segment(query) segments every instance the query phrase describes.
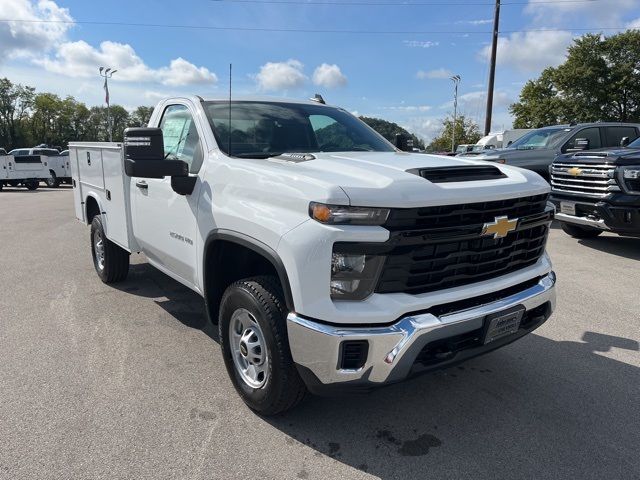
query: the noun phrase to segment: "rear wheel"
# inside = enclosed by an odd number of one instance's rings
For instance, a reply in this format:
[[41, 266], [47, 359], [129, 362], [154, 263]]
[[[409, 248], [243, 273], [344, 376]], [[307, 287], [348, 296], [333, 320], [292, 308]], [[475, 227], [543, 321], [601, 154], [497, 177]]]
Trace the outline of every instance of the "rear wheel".
[[582, 239], [594, 238], [598, 236], [602, 233], [602, 230], [595, 228], [583, 226], [575, 225], [563, 222], [560, 223], [560, 224], [563, 231], [569, 235], [575, 238]]
[[304, 398], [306, 388], [296, 369], [290, 353], [285, 322], [286, 313], [281, 286], [273, 276], [259, 276], [236, 282], [227, 288], [221, 300], [219, 320], [219, 336], [222, 353], [228, 373], [239, 395], [250, 408], [263, 415], [276, 415], [292, 408]]
[[32, 191], [37, 189], [39, 184], [40, 183], [36, 180], [29, 180], [25, 182], [24, 185], [27, 189]]
[[57, 177], [53, 171], [50, 171], [50, 177], [45, 180], [47, 187], [52, 188], [56, 188], [60, 185], [60, 181]]
[[91, 243], [92, 255], [95, 269], [98, 275], [104, 283], [112, 283], [124, 280], [128, 274], [130, 254], [125, 250], [112, 242], [105, 235], [100, 215], [96, 215], [93, 219], [91, 225]]

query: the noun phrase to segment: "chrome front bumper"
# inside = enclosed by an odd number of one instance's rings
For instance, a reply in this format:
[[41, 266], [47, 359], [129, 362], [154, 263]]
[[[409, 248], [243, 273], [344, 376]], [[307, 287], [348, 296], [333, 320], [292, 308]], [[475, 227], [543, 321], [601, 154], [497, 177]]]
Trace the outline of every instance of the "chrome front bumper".
[[[364, 327], [331, 325], [305, 318], [293, 312], [287, 316], [289, 342], [293, 359], [302, 369], [313, 374], [319, 383], [325, 385], [350, 383], [355, 385], [362, 384], [372, 386], [399, 381], [409, 376], [417, 356], [424, 346], [432, 342], [449, 338], [483, 328], [484, 320], [488, 315], [522, 305], [528, 312], [549, 302], [551, 312], [555, 307], [555, 274], [551, 272], [534, 285], [519, 292], [490, 303], [440, 316], [427, 313], [405, 316], [392, 325]], [[347, 370], [339, 368], [341, 343], [353, 340], [366, 340], [369, 345], [367, 358], [363, 367], [353, 370]], [[525, 334], [546, 320], [547, 316], [529, 330], [504, 338], [510, 341]], [[505, 343], [496, 341], [496, 345], [484, 346], [475, 354], [481, 354]]]
[[579, 225], [584, 226], [591, 227], [603, 230], [609, 230], [609, 227], [605, 224], [604, 220], [598, 220], [585, 217], [580, 217], [566, 214], [562, 213], [556, 213], [555, 218], [556, 220]]

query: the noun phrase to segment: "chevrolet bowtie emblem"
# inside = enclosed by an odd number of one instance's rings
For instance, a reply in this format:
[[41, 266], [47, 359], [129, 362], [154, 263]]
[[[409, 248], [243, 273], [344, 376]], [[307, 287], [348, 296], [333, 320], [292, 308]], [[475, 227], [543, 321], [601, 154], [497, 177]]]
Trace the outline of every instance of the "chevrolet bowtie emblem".
[[581, 175], [583, 170], [577, 167], [573, 167], [569, 169], [568, 168], [567, 173], [573, 176], [579, 176]]
[[493, 235], [494, 239], [502, 238], [506, 237], [509, 233], [517, 228], [518, 223], [518, 219], [514, 219], [510, 220], [507, 216], [499, 216], [501, 217], [496, 217], [494, 222], [485, 223], [483, 227], [482, 234], [483, 236], [488, 235]]

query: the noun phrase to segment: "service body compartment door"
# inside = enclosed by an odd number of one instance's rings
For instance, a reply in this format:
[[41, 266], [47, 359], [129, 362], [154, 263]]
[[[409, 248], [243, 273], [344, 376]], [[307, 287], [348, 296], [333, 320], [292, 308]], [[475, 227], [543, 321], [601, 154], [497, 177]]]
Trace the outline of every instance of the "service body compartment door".
[[0, 180], [7, 179], [8, 177], [8, 160], [12, 158], [14, 158], [13, 157], [6, 155], [0, 155]]
[[72, 179], [75, 212], [76, 218], [86, 224], [83, 195], [79, 177], [78, 160], [78, 150], [74, 147], [70, 147], [69, 153], [70, 171], [70, 175]]
[[[107, 237], [113, 242], [128, 250], [129, 250], [128, 211], [126, 197], [125, 186], [123, 181], [124, 173], [122, 151], [122, 147], [119, 145], [111, 147], [106, 147], [102, 149], [102, 165], [104, 173], [104, 183], [105, 193], [103, 209], [106, 213], [106, 224], [105, 226]], [[124, 180], [129, 181], [128, 176]]]
[[83, 184], [99, 189], [104, 189], [104, 176], [102, 164], [102, 149], [97, 147], [81, 147], [77, 149], [77, 160], [80, 179]]

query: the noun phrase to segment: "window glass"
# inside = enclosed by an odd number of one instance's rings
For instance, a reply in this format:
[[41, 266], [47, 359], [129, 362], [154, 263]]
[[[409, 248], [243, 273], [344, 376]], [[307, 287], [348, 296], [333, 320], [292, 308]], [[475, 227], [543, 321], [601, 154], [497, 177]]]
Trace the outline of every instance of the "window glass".
[[163, 135], [165, 159], [169, 159], [185, 161], [189, 166], [190, 173], [197, 173], [201, 167], [204, 156], [203, 151], [195, 123], [187, 107], [183, 105], [170, 105], [165, 110], [160, 125]]
[[393, 147], [359, 120], [346, 112], [337, 108], [320, 105], [276, 103], [270, 102], [232, 102], [230, 111], [228, 102], [206, 102], [205, 109], [220, 149], [225, 153], [233, 156], [249, 158], [266, 158], [287, 152], [298, 153], [354, 151], [394, 151]]
[[589, 128], [583, 129], [575, 133], [571, 138], [565, 145], [565, 150], [575, 148], [575, 139], [585, 139], [589, 140], [589, 145], [588, 149], [593, 149], [602, 148], [602, 145], [600, 137], [600, 129], [597, 127], [593, 127]]
[[630, 141], [635, 140], [638, 136], [636, 128], [627, 126], [619, 126], [614, 127], [605, 127], [606, 147], [615, 147], [620, 146], [620, 143], [623, 137], [628, 137]]
[[527, 133], [507, 147], [511, 149], [528, 150], [550, 148], [570, 131], [570, 129], [560, 127], [558, 128], [542, 128]]

